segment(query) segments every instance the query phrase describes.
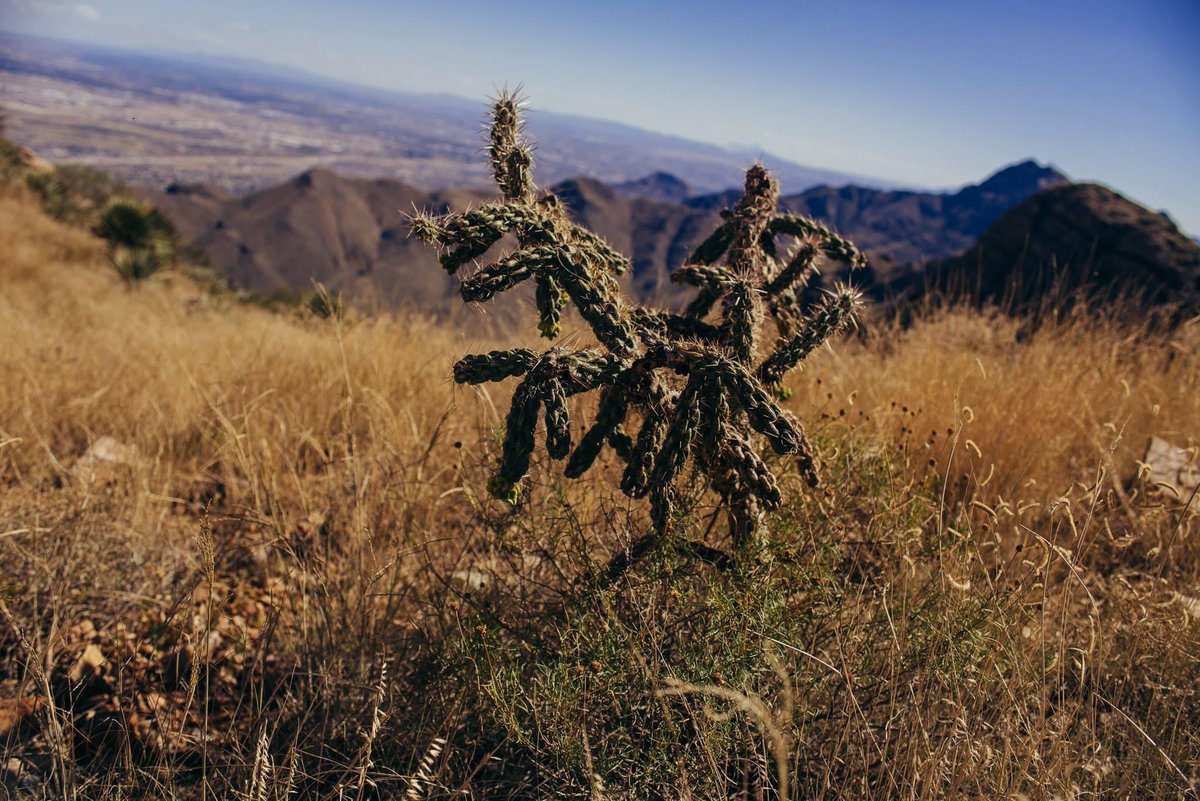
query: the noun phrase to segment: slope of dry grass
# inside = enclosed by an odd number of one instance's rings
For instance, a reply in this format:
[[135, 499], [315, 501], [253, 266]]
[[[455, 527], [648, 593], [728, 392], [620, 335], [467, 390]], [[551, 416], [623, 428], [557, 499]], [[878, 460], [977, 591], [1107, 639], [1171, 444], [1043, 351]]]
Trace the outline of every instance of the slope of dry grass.
[[1101, 500], [1124, 532], [1135, 534], [1144, 553], [1163, 547], [1162, 535], [1174, 532], [1175, 516], [1150, 513], [1163, 499], [1140, 497], [1139, 470], [1151, 436], [1158, 436], [1196, 454], [1200, 449], [1200, 320], [1166, 334], [1118, 325], [1097, 313], [1081, 311], [1063, 322], [1028, 332], [1012, 318], [962, 313], [943, 313], [905, 332], [882, 326], [868, 336], [867, 345], [823, 353], [794, 387], [799, 404], [816, 406], [830, 431], [849, 431], [878, 443], [891, 442], [904, 451], [910, 464], [925, 467], [944, 480], [951, 500], [975, 505], [1008, 542], [1020, 542], [1022, 528], [1043, 521], [1055, 508], [1078, 515], [1094, 511]]
[[[547, 463], [535, 465], [531, 504], [509, 515], [482, 492], [506, 402], [503, 386], [466, 392], [449, 381], [452, 359], [481, 345], [420, 318], [335, 322], [262, 311], [166, 275], [132, 291], [117, 280], [91, 236], [49, 220], [20, 192], [0, 195], [0, 381], [0, 739], [9, 791], [53, 798], [776, 797], [786, 783], [792, 798], [1184, 797], [1200, 775], [1200, 565], [1196, 508], [1130, 479], [1149, 434], [1195, 449], [1200, 443], [1200, 350], [1194, 328], [1156, 336], [1081, 317], [1029, 334], [1010, 321], [951, 311], [902, 332], [883, 326], [816, 358], [791, 388], [823, 448], [827, 488], [810, 497], [789, 477], [792, 504], [770, 520], [771, 546], [728, 574], [667, 553], [620, 587], [601, 589], [591, 580], [608, 554], [636, 538], [646, 513], [598, 477], [568, 483]], [[705, 531], [712, 500], [698, 493], [692, 519]]]

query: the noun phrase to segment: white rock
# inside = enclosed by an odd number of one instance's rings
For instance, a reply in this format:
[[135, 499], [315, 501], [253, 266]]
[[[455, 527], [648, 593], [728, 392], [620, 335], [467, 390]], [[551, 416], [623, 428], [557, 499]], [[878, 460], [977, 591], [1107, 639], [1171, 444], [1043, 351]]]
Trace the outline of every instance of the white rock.
[[470, 592], [476, 592], [488, 586], [492, 580], [492, 575], [477, 569], [472, 568], [470, 569], [455, 571], [451, 576], [452, 580], [460, 586], [462, 590]]
[[1151, 437], [1144, 460], [1145, 480], [1149, 485], [1157, 485], [1185, 501], [1200, 483], [1200, 469], [1195, 452], [1183, 449], [1157, 437]]
[[105, 435], [95, 439], [86, 452], [78, 458], [72, 468], [72, 473], [79, 479], [85, 482], [95, 481], [100, 473], [115, 466], [128, 466], [135, 465], [142, 459], [136, 446], [122, 444], [113, 437]]

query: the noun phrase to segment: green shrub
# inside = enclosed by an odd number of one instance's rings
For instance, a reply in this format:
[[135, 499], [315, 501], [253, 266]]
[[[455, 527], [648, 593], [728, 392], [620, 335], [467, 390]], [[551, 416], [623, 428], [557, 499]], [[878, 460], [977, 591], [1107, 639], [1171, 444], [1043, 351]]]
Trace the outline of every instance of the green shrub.
[[123, 279], [132, 284], [138, 283], [161, 271], [170, 261], [158, 250], [148, 247], [120, 247], [113, 250], [110, 254], [110, 260], [114, 268]]
[[[972, 537], [949, 531], [939, 537], [925, 525], [940, 505], [938, 486], [911, 484], [898, 455], [866, 442], [840, 438], [827, 467], [835, 504], [786, 504], [772, 519], [772, 537], [760, 559], [741, 559], [725, 570], [679, 561], [664, 550], [653, 551], [619, 585], [569, 584], [554, 577], [587, 575], [594, 566], [586, 541], [595, 535], [581, 515], [552, 501], [518, 515], [515, 553], [553, 549], [553, 568], [540, 572], [518, 557], [498, 561], [493, 581], [465, 597], [455, 615], [462, 638], [448, 660], [456, 681], [478, 689], [477, 705], [491, 717], [482, 730], [481, 750], [493, 749], [542, 784], [525, 797], [589, 798], [812, 798], [842, 786], [848, 797], [867, 797], [899, 764], [907, 767], [923, 745], [954, 736], [953, 699], [953, 687], [971, 686], [978, 702], [1002, 692], [1008, 669], [996, 644], [1019, 611], [1019, 597], [961, 593], [943, 582], [940, 572], [914, 574], [906, 560], [942, 565], [965, 576], [976, 556]], [[891, 695], [912, 685], [928, 694], [919, 704]], [[879, 748], [872, 734], [887, 725], [901, 732]], [[910, 713], [889, 719], [889, 700]], [[685, 523], [693, 532], [704, 528], [698, 515]], [[910, 714], [928, 705], [929, 718]]]
[[113, 198], [103, 209], [93, 228], [93, 232], [114, 247], [141, 248], [160, 248], [168, 243], [173, 249], [177, 234], [174, 227], [162, 212], [137, 201], [125, 198]]
[[93, 232], [108, 243], [110, 261], [120, 276], [132, 284], [136, 284], [172, 264], [177, 257], [178, 235], [173, 225], [160, 210], [134, 200], [123, 198], [114, 198], [108, 202], [93, 226]]
[[347, 310], [347, 306], [341, 293], [333, 291], [318, 283], [314, 291], [309, 294], [304, 302], [305, 309], [318, 318], [332, 320], [341, 320], [345, 318]]
[[42, 207], [48, 215], [60, 220], [67, 220], [71, 215], [72, 205], [66, 188], [56, 172], [28, 172], [25, 177], [26, 185], [37, 195]]

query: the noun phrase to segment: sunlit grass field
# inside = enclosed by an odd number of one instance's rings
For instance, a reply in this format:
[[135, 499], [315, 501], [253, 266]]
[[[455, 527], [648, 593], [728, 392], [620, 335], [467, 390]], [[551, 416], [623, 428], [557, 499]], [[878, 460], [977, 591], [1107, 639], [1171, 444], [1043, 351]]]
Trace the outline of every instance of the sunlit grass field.
[[[110, 269], [99, 239], [47, 217], [23, 188], [0, 192], [0, 768], [7, 793], [38, 798], [843, 798], [1195, 798], [1200, 757], [1200, 504], [1148, 483], [1139, 465], [1152, 435], [1194, 452], [1200, 445], [1200, 324], [1155, 333], [1084, 311], [1033, 330], [1012, 319], [956, 307], [929, 312], [908, 329], [868, 316], [857, 334], [814, 356], [792, 381], [789, 401], [820, 445], [825, 484], [815, 493], [777, 461], [788, 504], [767, 521], [769, 545], [759, 559], [723, 572], [668, 550], [613, 587], [594, 581], [609, 557], [646, 531], [648, 511], [616, 490], [616, 463], [571, 482], [542, 454], [524, 504], [514, 511], [486, 496], [507, 403], [504, 386], [455, 387], [450, 366], [461, 355], [503, 345], [440, 321], [409, 316], [331, 319], [249, 305], [170, 271], [130, 288]], [[722, 545], [713, 496], [694, 484], [689, 534]]]

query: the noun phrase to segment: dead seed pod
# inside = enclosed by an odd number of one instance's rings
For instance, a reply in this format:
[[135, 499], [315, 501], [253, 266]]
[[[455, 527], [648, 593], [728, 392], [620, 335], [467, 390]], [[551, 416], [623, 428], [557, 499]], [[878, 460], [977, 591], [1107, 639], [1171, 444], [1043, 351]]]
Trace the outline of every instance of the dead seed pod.
[[[794, 459], [795, 468], [813, 486], [817, 480], [817, 458], [800, 422], [777, 404], [784, 377], [822, 344], [852, 324], [861, 304], [857, 290], [840, 286], [806, 312], [799, 298], [824, 257], [854, 268], [865, 266], [863, 254], [850, 242], [814, 220], [778, 212], [778, 183], [758, 164], [746, 172], [745, 193], [722, 223], [671, 276], [674, 282], [695, 286], [698, 294], [682, 313], [634, 305], [622, 296], [616, 277], [629, 269], [629, 261], [594, 234], [571, 222], [558, 198], [533, 186], [531, 149], [524, 139], [519, 98], [505, 91], [492, 105], [488, 155], [502, 199], [461, 213], [415, 216], [411, 233], [439, 249], [442, 266], [452, 273], [483, 256], [506, 235], [516, 239], [517, 248], [462, 280], [461, 295], [469, 303], [483, 302], [532, 278], [535, 282], [540, 333], [550, 340], [559, 334], [562, 311], [570, 303], [591, 329], [604, 350], [553, 348], [541, 354], [522, 348], [464, 357], [453, 367], [456, 382], [472, 384], [522, 377], [513, 396], [500, 463], [488, 490], [515, 505], [532, 454], [539, 417], [544, 421], [547, 452], [554, 459], [566, 459], [565, 474], [574, 479], [589, 470], [607, 444], [626, 463], [620, 489], [634, 499], [650, 495], [653, 530], [609, 566], [617, 573], [664, 540], [681, 510], [682, 495], [675, 485], [689, 463], [724, 500], [735, 545], [755, 536], [763, 510], [777, 509], [783, 500], [778, 481], [756, 443], [764, 440], [776, 454]], [[600, 389], [600, 401], [591, 427], [574, 443], [567, 406], [571, 396]], [[781, 261], [776, 240], [780, 235], [796, 239]], [[763, 348], [768, 317], [777, 328], [773, 346]], [[634, 412], [640, 428], [633, 438], [624, 430]]]

